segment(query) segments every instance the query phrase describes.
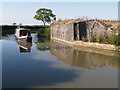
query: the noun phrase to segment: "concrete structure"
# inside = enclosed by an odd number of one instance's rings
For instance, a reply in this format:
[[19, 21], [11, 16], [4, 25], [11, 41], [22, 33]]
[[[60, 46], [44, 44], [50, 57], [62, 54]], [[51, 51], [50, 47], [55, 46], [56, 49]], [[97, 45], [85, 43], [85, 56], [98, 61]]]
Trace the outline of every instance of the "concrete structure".
[[77, 20], [79, 21], [57, 21], [52, 24], [51, 25], [51, 38], [55, 38], [66, 41], [71, 42], [78, 40], [83, 40], [81, 39], [86, 38], [90, 41], [92, 37], [97, 36], [106, 36], [110, 33], [107, 31], [107, 28], [99, 22], [98, 21], [90, 20], [81, 20], [83, 21]]
[[[115, 24], [111, 22], [113, 21], [97, 20], [83, 20], [79, 19], [81, 20], [68, 20], [60, 21], [62, 20], [55, 21], [55, 22], [51, 24], [50, 28], [51, 32], [51, 39], [53, 39], [58, 40], [63, 42], [68, 43], [74, 46], [75, 45], [87, 47], [89, 47], [103, 49], [118, 51], [118, 47], [114, 45], [108, 44], [103, 44], [97, 43], [100, 42], [98, 41], [102, 39], [105, 40], [102, 38], [108, 38], [110, 35], [115, 34], [113, 35], [118, 34], [118, 30], [116, 26], [117, 21], [115, 21]], [[94, 42], [95, 39], [97, 42]], [[86, 41], [88, 42], [83, 42]]]

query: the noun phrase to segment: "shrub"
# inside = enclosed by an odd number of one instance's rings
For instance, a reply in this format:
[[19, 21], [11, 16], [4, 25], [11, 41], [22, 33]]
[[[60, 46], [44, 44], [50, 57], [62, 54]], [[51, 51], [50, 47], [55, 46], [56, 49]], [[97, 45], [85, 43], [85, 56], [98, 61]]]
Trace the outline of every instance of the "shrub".
[[[102, 36], [104, 35], [92, 36], [90, 40], [91, 42], [95, 42], [107, 44], [120, 45], [120, 34], [119, 36], [114, 34], [109, 35], [108, 37]], [[82, 37], [82, 41], [86, 41], [84, 42], [88, 41], [88, 39], [84, 37], [83, 39]]]
[[93, 42], [98, 42], [98, 40], [96, 36], [92, 36], [90, 41]]
[[118, 35], [111, 34], [108, 38], [108, 43], [111, 44], [118, 45], [120, 41], [118, 39]]
[[50, 37], [50, 28], [48, 27], [44, 27], [46, 28], [40, 28], [37, 32], [37, 36], [42, 38], [49, 37]]
[[82, 37], [82, 41], [87, 42], [88, 41], [87, 37]]

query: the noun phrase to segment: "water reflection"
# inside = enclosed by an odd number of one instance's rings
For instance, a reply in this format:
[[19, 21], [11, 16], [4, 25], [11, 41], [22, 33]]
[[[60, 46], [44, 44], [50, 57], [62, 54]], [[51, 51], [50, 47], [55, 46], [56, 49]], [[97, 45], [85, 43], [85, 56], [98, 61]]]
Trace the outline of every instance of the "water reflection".
[[[59, 59], [58, 60], [62, 61], [66, 64], [69, 64], [70, 66], [83, 68], [88, 69], [95, 69], [101, 67], [105, 67], [109, 66], [116, 67], [117, 69], [118, 65], [118, 61], [117, 56], [111, 56], [99, 54], [94, 52], [95, 53], [91, 52], [87, 52], [81, 49], [82, 50], [74, 49], [74, 47], [70, 46], [69, 46], [65, 44], [60, 43], [54, 40], [52, 40], [51, 43], [51, 47], [50, 52], [55, 56]], [[111, 51], [110, 52], [111, 54]]]
[[24, 41], [25, 40], [17, 40], [17, 45], [18, 43], [19, 50], [21, 53], [30, 52], [31, 52], [32, 43]]
[[[42, 87], [49, 86], [54, 86], [59, 83], [68, 82], [70, 82], [74, 80], [74, 78], [79, 77], [77, 76], [79, 75], [75, 74], [75, 70], [64, 69], [60, 68], [55, 68], [51, 66], [57, 64], [54, 62], [50, 62], [50, 61], [56, 59], [48, 52], [42, 52], [44, 51], [39, 52], [36, 48], [33, 42], [32, 44], [34, 52], [24, 54], [18, 53], [17, 46], [26, 48], [31, 48], [31, 44], [29, 42], [29, 44], [22, 41], [16, 42], [19, 44], [17, 45], [15, 40], [14, 42], [13, 40], [14, 36], [11, 41], [9, 40], [3, 40], [2, 43], [3, 47], [2, 56], [3, 63], [2, 61], [2, 76], [3, 74], [2, 81], [2, 87], [5, 88], [34, 88], [44, 86]], [[39, 56], [39, 60], [33, 57], [37, 55], [40, 56], [41, 54], [46, 56], [46, 60], [47, 58], [49, 61], [45, 61], [44, 58], [40, 57]], [[36, 43], [39, 44], [39, 43], [40, 42]], [[7, 54], [7, 58], [6, 56]]]
[[50, 39], [49, 38], [45, 38], [37, 37], [37, 40], [35, 44], [36, 44], [36, 48], [41, 51], [46, 51], [50, 50]]
[[[33, 36], [33, 43], [31, 44], [29, 43], [17, 42], [17, 45], [13, 35], [10, 36], [2, 40], [2, 68], [3, 72], [2, 73], [2, 87], [5, 88], [37, 88], [41, 87], [46, 88], [48, 87], [57, 88], [104, 88], [102, 87], [108, 88], [108, 87], [112, 88], [117, 87], [118, 79], [117, 77], [118, 73], [118, 69], [112, 67], [116, 67], [117, 67], [117, 63], [116, 56], [113, 54], [110, 56], [99, 54], [92, 52], [87, 52], [85, 48], [83, 49], [78, 48], [78, 49], [68, 45], [59, 43], [59, 42], [47, 40], [38, 40], [34, 43], [35, 38]], [[32, 48], [32, 52], [23, 54], [19, 53], [17, 47], [25, 49], [26, 48], [31, 51], [31, 46]], [[24, 51], [20, 49], [20, 53]], [[99, 67], [106, 67], [97, 69]], [[72, 68], [74, 67], [79, 67], [77, 68]], [[81, 68], [85, 68], [85, 69], [81, 69]], [[87, 69], [91, 69], [89, 70], [85, 70]], [[96, 69], [94, 70], [90, 70], [92, 69]], [[35, 35], [36, 34], [32, 35], [35, 36]], [[107, 66], [113, 66], [109, 67]]]

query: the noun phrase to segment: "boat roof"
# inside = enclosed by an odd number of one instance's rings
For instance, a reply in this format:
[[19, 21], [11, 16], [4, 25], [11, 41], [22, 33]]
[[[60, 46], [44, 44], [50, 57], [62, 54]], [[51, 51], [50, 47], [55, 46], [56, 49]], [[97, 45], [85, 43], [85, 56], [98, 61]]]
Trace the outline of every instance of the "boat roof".
[[31, 29], [21, 28], [16, 28], [16, 30], [29, 30]]

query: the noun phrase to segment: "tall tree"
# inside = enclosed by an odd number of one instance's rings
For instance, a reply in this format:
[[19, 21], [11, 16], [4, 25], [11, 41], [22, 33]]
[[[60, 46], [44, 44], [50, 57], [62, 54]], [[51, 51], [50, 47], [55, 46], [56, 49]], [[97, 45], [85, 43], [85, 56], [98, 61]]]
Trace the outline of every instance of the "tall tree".
[[39, 9], [36, 11], [36, 15], [34, 17], [35, 19], [43, 22], [44, 26], [45, 26], [46, 23], [50, 23], [55, 20], [56, 20], [56, 15], [53, 14], [51, 9], [39, 8], [41, 9]]

